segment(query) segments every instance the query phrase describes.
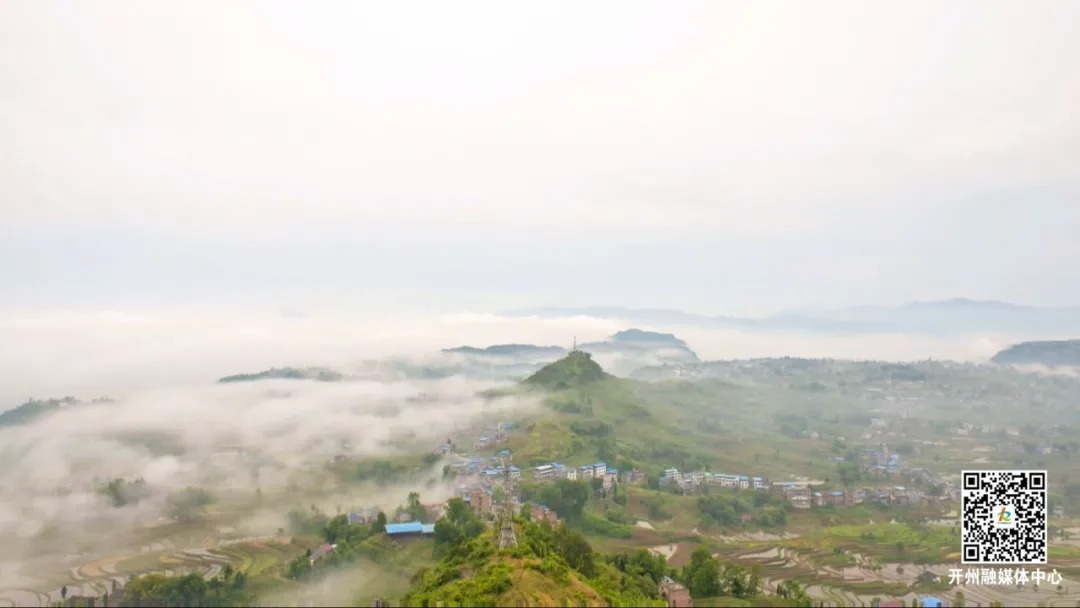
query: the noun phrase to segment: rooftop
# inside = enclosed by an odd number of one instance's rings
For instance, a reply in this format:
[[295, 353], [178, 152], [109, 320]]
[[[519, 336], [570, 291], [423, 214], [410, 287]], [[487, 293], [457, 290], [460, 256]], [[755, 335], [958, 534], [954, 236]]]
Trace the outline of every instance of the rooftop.
[[430, 534], [434, 532], [434, 524], [424, 524], [418, 521], [413, 522], [393, 524], [386, 524], [386, 534], [391, 535], [397, 534], [414, 533]]

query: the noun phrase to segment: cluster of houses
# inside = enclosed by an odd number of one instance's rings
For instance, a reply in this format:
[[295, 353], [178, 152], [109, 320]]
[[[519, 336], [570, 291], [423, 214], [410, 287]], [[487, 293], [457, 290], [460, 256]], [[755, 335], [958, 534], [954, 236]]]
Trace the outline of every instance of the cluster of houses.
[[805, 508], [827, 506], [845, 507], [868, 503], [901, 506], [926, 503], [930, 499], [923, 490], [901, 486], [870, 488], [861, 488], [850, 490], [837, 490], [825, 492], [816, 492], [806, 482], [781, 482], [773, 485], [773, 492], [784, 498], [795, 508]]
[[555, 462], [552, 462], [534, 467], [532, 471], [533, 480], [540, 482], [562, 479], [574, 480], [601, 479], [605, 490], [609, 489], [621, 481], [628, 483], [643, 483], [646, 477], [640, 470], [635, 469], [621, 473], [618, 469], [608, 467], [606, 463], [600, 462], [574, 467]]
[[900, 506], [925, 503], [932, 500], [922, 489], [897, 486], [871, 488], [867, 487], [848, 490], [814, 491], [809, 481], [772, 482], [764, 477], [700, 471], [685, 473], [673, 467], [665, 470], [661, 484], [675, 487], [685, 493], [691, 493], [707, 487], [721, 487], [769, 492], [784, 498], [795, 508], [805, 508], [827, 506], [852, 506], [864, 503], [875, 503]]
[[762, 477], [722, 473], [713, 473], [705, 471], [681, 472], [675, 468], [669, 468], [664, 471], [664, 476], [660, 481], [661, 485], [673, 486], [685, 493], [690, 493], [701, 489], [706, 486], [715, 486], [766, 491], [771, 487], [768, 479]]
[[508, 423], [499, 423], [492, 433], [479, 436], [472, 446], [476, 449], [482, 449], [491, 447], [505, 443], [509, 438], [509, 434], [513, 427]]
[[869, 476], [882, 477], [895, 477], [905, 473], [906, 469], [901, 462], [898, 454], [890, 453], [887, 444], [882, 444], [881, 449], [877, 450], [868, 447], [864, 452], [864, 456], [860, 464], [860, 468], [861, 472]]

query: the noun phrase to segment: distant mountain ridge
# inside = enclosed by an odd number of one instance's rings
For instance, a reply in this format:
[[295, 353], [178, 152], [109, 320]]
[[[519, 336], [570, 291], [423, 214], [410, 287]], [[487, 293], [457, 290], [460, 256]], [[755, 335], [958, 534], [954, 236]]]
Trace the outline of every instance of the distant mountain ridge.
[[[615, 333], [606, 340], [577, 344], [577, 350], [604, 358], [618, 372], [627, 373], [639, 367], [661, 363], [692, 363], [700, 361], [697, 355], [684, 341], [669, 333], [661, 333], [632, 328]], [[444, 349], [443, 352], [469, 356], [479, 360], [529, 360], [533, 363], [545, 363], [572, 352], [559, 346], [540, 346], [525, 344], [504, 344], [481, 348], [466, 346]]]
[[760, 331], [778, 330], [853, 334], [868, 333], [924, 333], [942, 335], [979, 331], [1026, 333], [1080, 333], [1080, 307], [1039, 308], [998, 301], [981, 301], [963, 298], [932, 302], [913, 302], [896, 307], [862, 306], [831, 310], [788, 312], [761, 318], [748, 318], [728, 316], [713, 316], [674, 310], [615, 307], [541, 308], [507, 311], [500, 314], [513, 317], [533, 316], [545, 318], [583, 316], [621, 320], [633, 323], [664, 325], [678, 325]]
[[324, 368], [299, 368], [286, 367], [282, 368], [274, 368], [251, 374], [238, 374], [219, 378], [218, 383], [231, 383], [275, 379], [312, 380], [327, 382], [336, 382], [344, 379], [344, 375], [338, 372]]
[[559, 356], [566, 353], [567, 349], [557, 346], [542, 346], [527, 344], [501, 344], [481, 348], [465, 346], [443, 349], [442, 352], [449, 353], [484, 356], [531, 356], [535, 355], [546, 356]]
[[1005, 364], [1038, 364], [1052, 367], [1061, 366], [1080, 366], [1080, 339], [1073, 340], [1047, 341], [1035, 341], [1025, 342], [1013, 345], [999, 352], [991, 359], [994, 363]]

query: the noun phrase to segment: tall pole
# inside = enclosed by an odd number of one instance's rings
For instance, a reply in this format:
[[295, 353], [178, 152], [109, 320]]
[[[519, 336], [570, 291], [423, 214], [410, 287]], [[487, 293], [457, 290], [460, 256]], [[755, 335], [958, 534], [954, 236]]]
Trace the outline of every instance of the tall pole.
[[511, 498], [511, 481], [506, 456], [500, 456], [500, 461], [503, 467], [504, 479], [503, 487], [504, 491], [504, 512], [502, 518], [499, 535], [499, 545], [500, 549], [510, 548], [519, 546], [513, 526], [513, 516]]

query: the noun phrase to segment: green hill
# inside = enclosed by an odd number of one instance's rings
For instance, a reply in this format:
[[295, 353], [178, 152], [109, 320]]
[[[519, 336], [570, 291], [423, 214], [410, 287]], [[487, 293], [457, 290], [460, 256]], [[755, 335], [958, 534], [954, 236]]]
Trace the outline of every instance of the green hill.
[[52, 413], [64, 407], [76, 405], [78, 401], [73, 397], [68, 396], [61, 399], [36, 400], [32, 399], [10, 410], [0, 413], [0, 427], [23, 425]]
[[[718, 441], [724, 441], [708, 423], [713, 422], [738, 389], [727, 390], [688, 384], [679, 385], [677, 390], [665, 383], [651, 384], [615, 377], [605, 372], [587, 353], [576, 351], [542, 369], [525, 381], [525, 386], [542, 391], [544, 407], [528, 415], [521, 423], [522, 432], [512, 435], [508, 445], [520, 466], [533, 466], [553, 461], [573, 465], [602, 461], [620, 469], [641, 468], [653, 476], [667, 467], [691, 468], [715, 464]], [[688, 391], [707, 390], [703, 395]]]
[[514, 524], [519, 546], [502, 550], [498, 548], [494, 530], [489, 530], [472, 539], [464, 535], [449, 520], [441, 520], [436, 529], [436, 545], [443, 557], [435, 566], [420, 570], [413, 578], [414, 584], [400, 602], [405, 606], [664, 606], [657, 594], [657, 581], [670, 572], [663, 559], [643, 550], [618, 558], [597, 554], [581, 535], [564, 527], [556, 528], [519, 519]]
[[1080, 366], [1080, 340], [1063, 340], [1061, 341], [1035, 341], [1019, 343], [1001, 351], [992, 358], [993, 363], [1006, 364], [1038, 364], [1050, 366]]
[[309, 368], [303, 369], [287, 367], [285, 368], [275, 368], [252, 374], [240, 374], [228, 376], [219, 379], [217, 383], [227, 383], [246, 382], [271, 379], [282, 379], [311, 380], [329, 382], [341, 381], [345, 378], [341, 373], [323, 368]]
[[545, 366], [525, 380], [525, 384], [550, 390], [563, 390], [580, 387], [603, 380], [611, 377], [585, 352], [576, 350], [570, 352], [566, 357]]

